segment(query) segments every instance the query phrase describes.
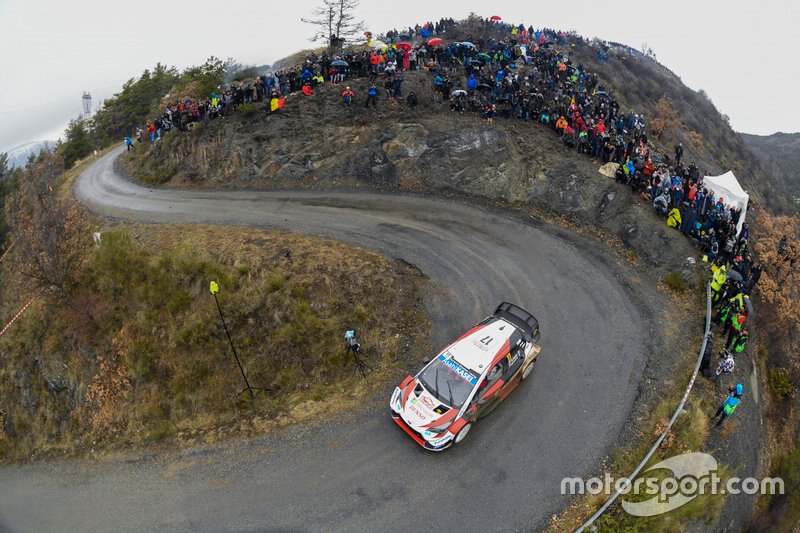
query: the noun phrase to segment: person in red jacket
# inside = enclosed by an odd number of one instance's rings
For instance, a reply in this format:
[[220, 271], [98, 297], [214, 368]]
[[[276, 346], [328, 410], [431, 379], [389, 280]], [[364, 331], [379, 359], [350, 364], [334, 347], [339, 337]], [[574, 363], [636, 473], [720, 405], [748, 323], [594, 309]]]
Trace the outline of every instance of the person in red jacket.
[[350, 111], [352, 111], [351, 104], [353, 98], [354, 98], [355, 94], [349, 86], [348, 86], [342, 94], [342, 102], [345, 107]]
[[155, 138], [155, 125], [148, 121], [146, 125], [149, 136], [150, 136], [151, 142], [154, 142]]

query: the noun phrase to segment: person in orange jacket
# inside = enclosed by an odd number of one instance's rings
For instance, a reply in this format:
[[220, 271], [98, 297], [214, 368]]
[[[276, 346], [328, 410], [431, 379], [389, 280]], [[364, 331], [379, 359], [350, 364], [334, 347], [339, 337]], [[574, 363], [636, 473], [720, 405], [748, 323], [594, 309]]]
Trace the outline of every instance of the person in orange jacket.
[[563, 132], [567, 127], [567, 123], [565, 118], [564, 116], [560, 116], [556, 123], [555, 128], [559, 133]]

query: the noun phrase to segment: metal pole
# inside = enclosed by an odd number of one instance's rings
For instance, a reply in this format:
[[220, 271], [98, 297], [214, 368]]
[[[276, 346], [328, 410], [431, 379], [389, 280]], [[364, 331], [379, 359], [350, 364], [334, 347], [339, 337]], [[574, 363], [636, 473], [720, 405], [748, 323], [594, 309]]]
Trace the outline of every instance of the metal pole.
[[235, 358], [245, 383], [251, 399], [253, 409], [255, 413], [255, 400], [253, 391], [250, 385], [233, 343], [228, 329], [219, 303], [217, 298], [216, 293], [212, 293], [214, 297], [224, 328]]

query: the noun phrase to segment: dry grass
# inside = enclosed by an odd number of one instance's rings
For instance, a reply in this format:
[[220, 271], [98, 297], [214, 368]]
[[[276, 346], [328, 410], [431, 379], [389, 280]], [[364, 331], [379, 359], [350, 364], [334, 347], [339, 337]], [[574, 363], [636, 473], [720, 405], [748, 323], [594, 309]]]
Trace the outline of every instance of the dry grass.
[[[425, 279], [411, 267], [364, 250], [318, 238], [275, 231], [205, 226], [124, 225], [104, 232], [101, 246], [86, 260], [77, 294], [56, 308], [39, 303], [0, 343], [3, 358], [0, 409], [12, 428], [0, 441], [0, 458], [11, 459], [44, 454], [60, 455], [88, 449], [104, 452], [162, 442], [187, 445], [240, 435], [252, 435], [298, 422], [318, 419], [352, 407], [399, 376], [405, 359], [421, 357], [429, 327], [420, 302]], [[250, 382], [269, 391], [257, 393], [255, 416], [247, 396], [237, 394], [244, 387], [207, 284], [213, 279], [220, 283], [219, 301]], [[346, 327], [356, 327], [373, 371], [365, 381], [344, 364], [342, 333]]]

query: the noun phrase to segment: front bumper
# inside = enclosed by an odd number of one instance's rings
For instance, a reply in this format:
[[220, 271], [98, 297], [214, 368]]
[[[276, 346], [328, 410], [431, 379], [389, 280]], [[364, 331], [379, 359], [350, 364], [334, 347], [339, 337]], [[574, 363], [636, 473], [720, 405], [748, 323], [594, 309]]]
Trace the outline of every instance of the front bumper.
[[436, 446], [429, 442], [419, 433], [408, 425], [399, 414], [392, 409], [389, 409], [393, 420], [416, 442], [425, 449], [431, 451], [440, 452], [445, 450], [452, 446], [453, 442], [453, 438], [452, 437], [444, 444]]

